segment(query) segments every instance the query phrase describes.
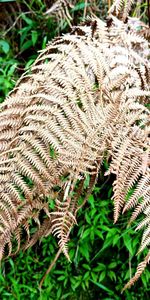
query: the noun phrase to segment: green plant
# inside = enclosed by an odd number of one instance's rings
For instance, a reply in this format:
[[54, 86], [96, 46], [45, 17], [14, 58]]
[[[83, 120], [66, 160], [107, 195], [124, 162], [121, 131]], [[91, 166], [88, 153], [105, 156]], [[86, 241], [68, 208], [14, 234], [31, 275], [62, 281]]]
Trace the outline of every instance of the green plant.
[[0, 60], [0, 102], [2, 102], [4, 98], [13, 87], [14, 87], [16, 79], [16, 72], [17, 64], [17, 60], [14, 59], [12, 54], [11, 51], [9, 43], [2, 39], [0, 41], [0, 55], [1, 53]]
[[136, 260], [134, 255], [138, 249], [138, 245], [141, 234], [140, 233], [133, 239], [136, 223], [130, 228], [125, 227], [126, 216], [122, 216], [114, 228], [112, 215], [113, 205], [111, 198], [112, 194], [112, 190], [111, 186], [112, 178], [107, 179], [107, 188], [104, 184], [106, 180], [101, 173], [96, 186], [86, 205], [78, 212], [78, 224], [71, 233], [71, 240], [69, 243], [69, 253], [71, 260], [71, 264], [66, 260], [62, 254], [51, 272], [44, 281], [42, 289], [39, 289], [39, 283], [44, 271], [46, 271], [47, 266], [53, 259], [57, 250], [56, 240], [51, 235], [47, 238], [43, 238], [39, 244], [34, 245], [32, 249], [28, 249], [25, 253], [21, 251], [15, 258], [11, 258], [2, 262], [0, 280], [1, 280], [0, 295], [1, 299], [23, 299], [27, 298], [45, 300], [61, 300], [65, 299], [74, 300], [85, 299], [89, 300], [100, 299], [108, 299], [119, 300], [121, 296], [125, 300], [149, 299], [149, 293], [148, 282], [150, 277], [148, 270], [144, 273], [135, 288], [124, 292], [124, 295], [120, 296], [120, 292], [126, 280], [129, 280], [130, 274], [135, 272], [136, 265], [140, 260], [140, 254]]

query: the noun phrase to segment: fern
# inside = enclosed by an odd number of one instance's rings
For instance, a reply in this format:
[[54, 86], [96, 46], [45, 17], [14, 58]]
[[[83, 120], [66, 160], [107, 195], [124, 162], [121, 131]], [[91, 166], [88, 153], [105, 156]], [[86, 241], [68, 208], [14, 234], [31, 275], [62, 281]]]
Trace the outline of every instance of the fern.
[[[149, 214], [149, 181], [150, 177], [149, 158], [149, 111], [145, 105], [149, 96], [150, 71], [148, 59], [148, 41], [138, 35], [136, 31], [130, 30], [128, 24], [111, 15], [111, 24], [107, 24], [98, 19], [94, 19], [86, 25], [75, 27], [72, 32], [56, 39], [43, 50], [31, 68], [31, 72], [23, 75], [18, 82], [15, 88], [1, 105], [0, 118], [0, 146], [1, 150], [0, 159], [0, 178], [1, 182], [0, 193], [0, 256], [17, 252], [21, 247], [25, 249], [34, 244], [38, 239], [51, 233], [57, 236], [60, 248], [69, 260], [67, 243], [72, 226], [76, 223], [76, 215], [78, 210], [86, 201], [94, 186], [100, 168], [106, 153], [111, 162], [108, 173], [116, 174], [113, 186], [114, 196], [114, 221], [116, 222], [121, 212], [134, 208], [130, 222], [134, 220], [140, 213], [144, 213], [145, 219], [139, 224], [138, 229], [146, 226], [143, 236], [140, 252], [150, 244]], [[138, 267], [137, 272], [126, 287], [131, 286], [139, 277], [148, 263], [149, 254]], [[53, 197], [55, 204], [54, 211], [50, 211], [47, 198], [52, 195], [57, 188], [57, 195]], [[90, 179], [89, 188], [84, 188], [84, 180], [88, 174]], [[131, 188], [135, 188], [134, 192], [127, 202], [126, 197]], [[123, 2], [118, 1], [114, 3], [118, 12]], [[25, 232], [26, 241], [21, 239], [21, 231]], [[78, 203], [80, 196], [85, 197], [83, 204]], [[126, 14], [130, 8], [125, 6]], [[44, 218], [39, 215], [42, 211]]]
[[58, 24], [60, 19], [61, 23], [62, 23], [63, 20], [66, 20], [70, 26], [71, 28], [71, 22], [72, 18], [69, 12], [69, 8], [73, 8], [74, 7], [72, 3], [70, 1], [66, 0], [59, 0], [55, 2], [45, 13], [47, 15], [52, 15], [56, 16], [56, 17]]
[[115, 13], [118, 17], [121, 13], [122, 15], [123, 22], [124, 21], [126, 21], [127, 17], [128, 17], [131, 10], [132, 6], [135, 2], [135, 5], [137, 1], [133, 0], [115, 0], [112, 2], [114, 2], [109, 11], [111, 13]]

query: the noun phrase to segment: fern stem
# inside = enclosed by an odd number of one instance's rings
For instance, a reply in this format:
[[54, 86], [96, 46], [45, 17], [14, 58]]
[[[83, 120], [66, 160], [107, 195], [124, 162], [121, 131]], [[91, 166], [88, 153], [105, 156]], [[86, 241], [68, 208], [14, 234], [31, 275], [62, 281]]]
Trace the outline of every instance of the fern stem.
[[108, 0], [108, 9], [110, 9], [111, 5], [111, 0]]
[[84, 10], [83, 17], [85, 20], [87, 8], [87, 0], [85, 0], [84, 6]]
[[46, 278], [46, 277], [50, 272], [54, 266], [62, 251], [62, 248], [58, 248], [60, 249], [58, 250], [54, 259], [48, 268], [41, 280], [39, 286], [40, 290], [42, 287], [43, 283]]

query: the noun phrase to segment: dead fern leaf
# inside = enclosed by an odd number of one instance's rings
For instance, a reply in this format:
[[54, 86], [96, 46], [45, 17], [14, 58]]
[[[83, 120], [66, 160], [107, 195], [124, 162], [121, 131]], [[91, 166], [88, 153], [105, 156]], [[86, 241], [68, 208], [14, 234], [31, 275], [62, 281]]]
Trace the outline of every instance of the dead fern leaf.
[[[8, 244], [8, 255], [19, 250], [20, 247], [25, 249], [34, 244], [37, 239], [52, 233], [58, 237], [60, 247], [69, 260], [67, 245], [71, 228], [76, 222], [76, 214], [81, 205], [78, 201], [80, 197], [84, 195], [86, 201], [95, 183], [101, 165], [106, 154], [111, 162], [108, 173], [114, 174], [115, 178], [113, 186], [114, 196], [114, 221], [116, 222], [121, 212], [134, 207], [131, 222], [142, 212], [146, 215], [144, 223], [140, 223], [139, 228], [147, 226], [142, 239], [141, 250], [148, 246], [150, 241], [149, 209], [149, 144], [149, 111], [145, 106], [150, 93], [149, 89], [150, 75], [148, 41], [129, 29], [127, 24], [112, 16], [111, 24], [109, 25], [97, 19], [92, 19], [91, 24], [75, 27], [72, 32], [56, 39], [43, 50], [31, 68], [31, 72], [23, 75], [0, 108], [0, 146], [1, 150], [0, 159], [0, 178], [1, 182], [0, 193], [0, 254], [2, 258]], [[136, 274], [126, 287], [132, 285], [141, 274], [148, 262], [147, 256], [143, 263], [139, 265]], [[57, 189], [57, 195], [53, 197], [55, 204], [54, 212], [50, 210], [47, 199]], [[84, 181], [86, 176], [90, 176], [89, 188], [84, 189]], [[22, 241], [21, 236], [22, 229], [26, 232], [26, 241]], [[131, 188], [135, 190], [127, 202], [127, 196]], [[118, 12], [122, 3], [118, 1], [115, 5]], [[36, 232], [31, 236], [32, 226], [36, 227]], [[40, 218], [41, 211], [45, 218]], [[16, 241], [14, 250], [13, 237]]]

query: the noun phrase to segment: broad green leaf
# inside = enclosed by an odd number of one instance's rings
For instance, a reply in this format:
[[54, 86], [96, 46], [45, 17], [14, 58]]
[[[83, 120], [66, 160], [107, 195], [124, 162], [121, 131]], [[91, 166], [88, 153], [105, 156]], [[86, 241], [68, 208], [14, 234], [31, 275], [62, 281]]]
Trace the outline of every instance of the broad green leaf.
[[65, 278], [65, 276], [63, 275], [57, 278], [58, 281], [63, 281]]
[[85, 257], [88, 262], [89, 260], [89, 249], [88, 244], [83, 242], [80, 246], [80, 248], [79, 249], [81, 254]]
[[93, 271], [97, 272], [102, 271], [106, 269], [106, 265], [102, 264], [103, 263], [98, 263], [98, 266], [94, 268], [93, 267]]
[[24, 51], [31, 47], [32, 46], [32, 42], [33, 41], [29, 40], [27, 41], [22, 45], [22, 49], [20, 50]]
[[9, 52], [10, 48], [9, 43], [6, 41], [1, 39], [0, 42], [0, 49], [2, 49], [2, 51], [6, 54]]
[[82, 236], [82, 239], [86, 238], [88, 235], [89, 237], [89, 235], [91, 231], [91, 229], [89, 228], [85, 230]]
[[117, 266], [117, 262], [113, 262], [109, 264], [108, 267], [110, 269], [112, 269], [116, 267]]
[[82, 265], [85, 269], [90, 270], [91, 269], [89, 265], [88, 264], [84, 264]]
[[33, 20], [28, 17], [24, 14], [21, 15], [21, 16], [24, 21], [29, 25], [33, 25]]

